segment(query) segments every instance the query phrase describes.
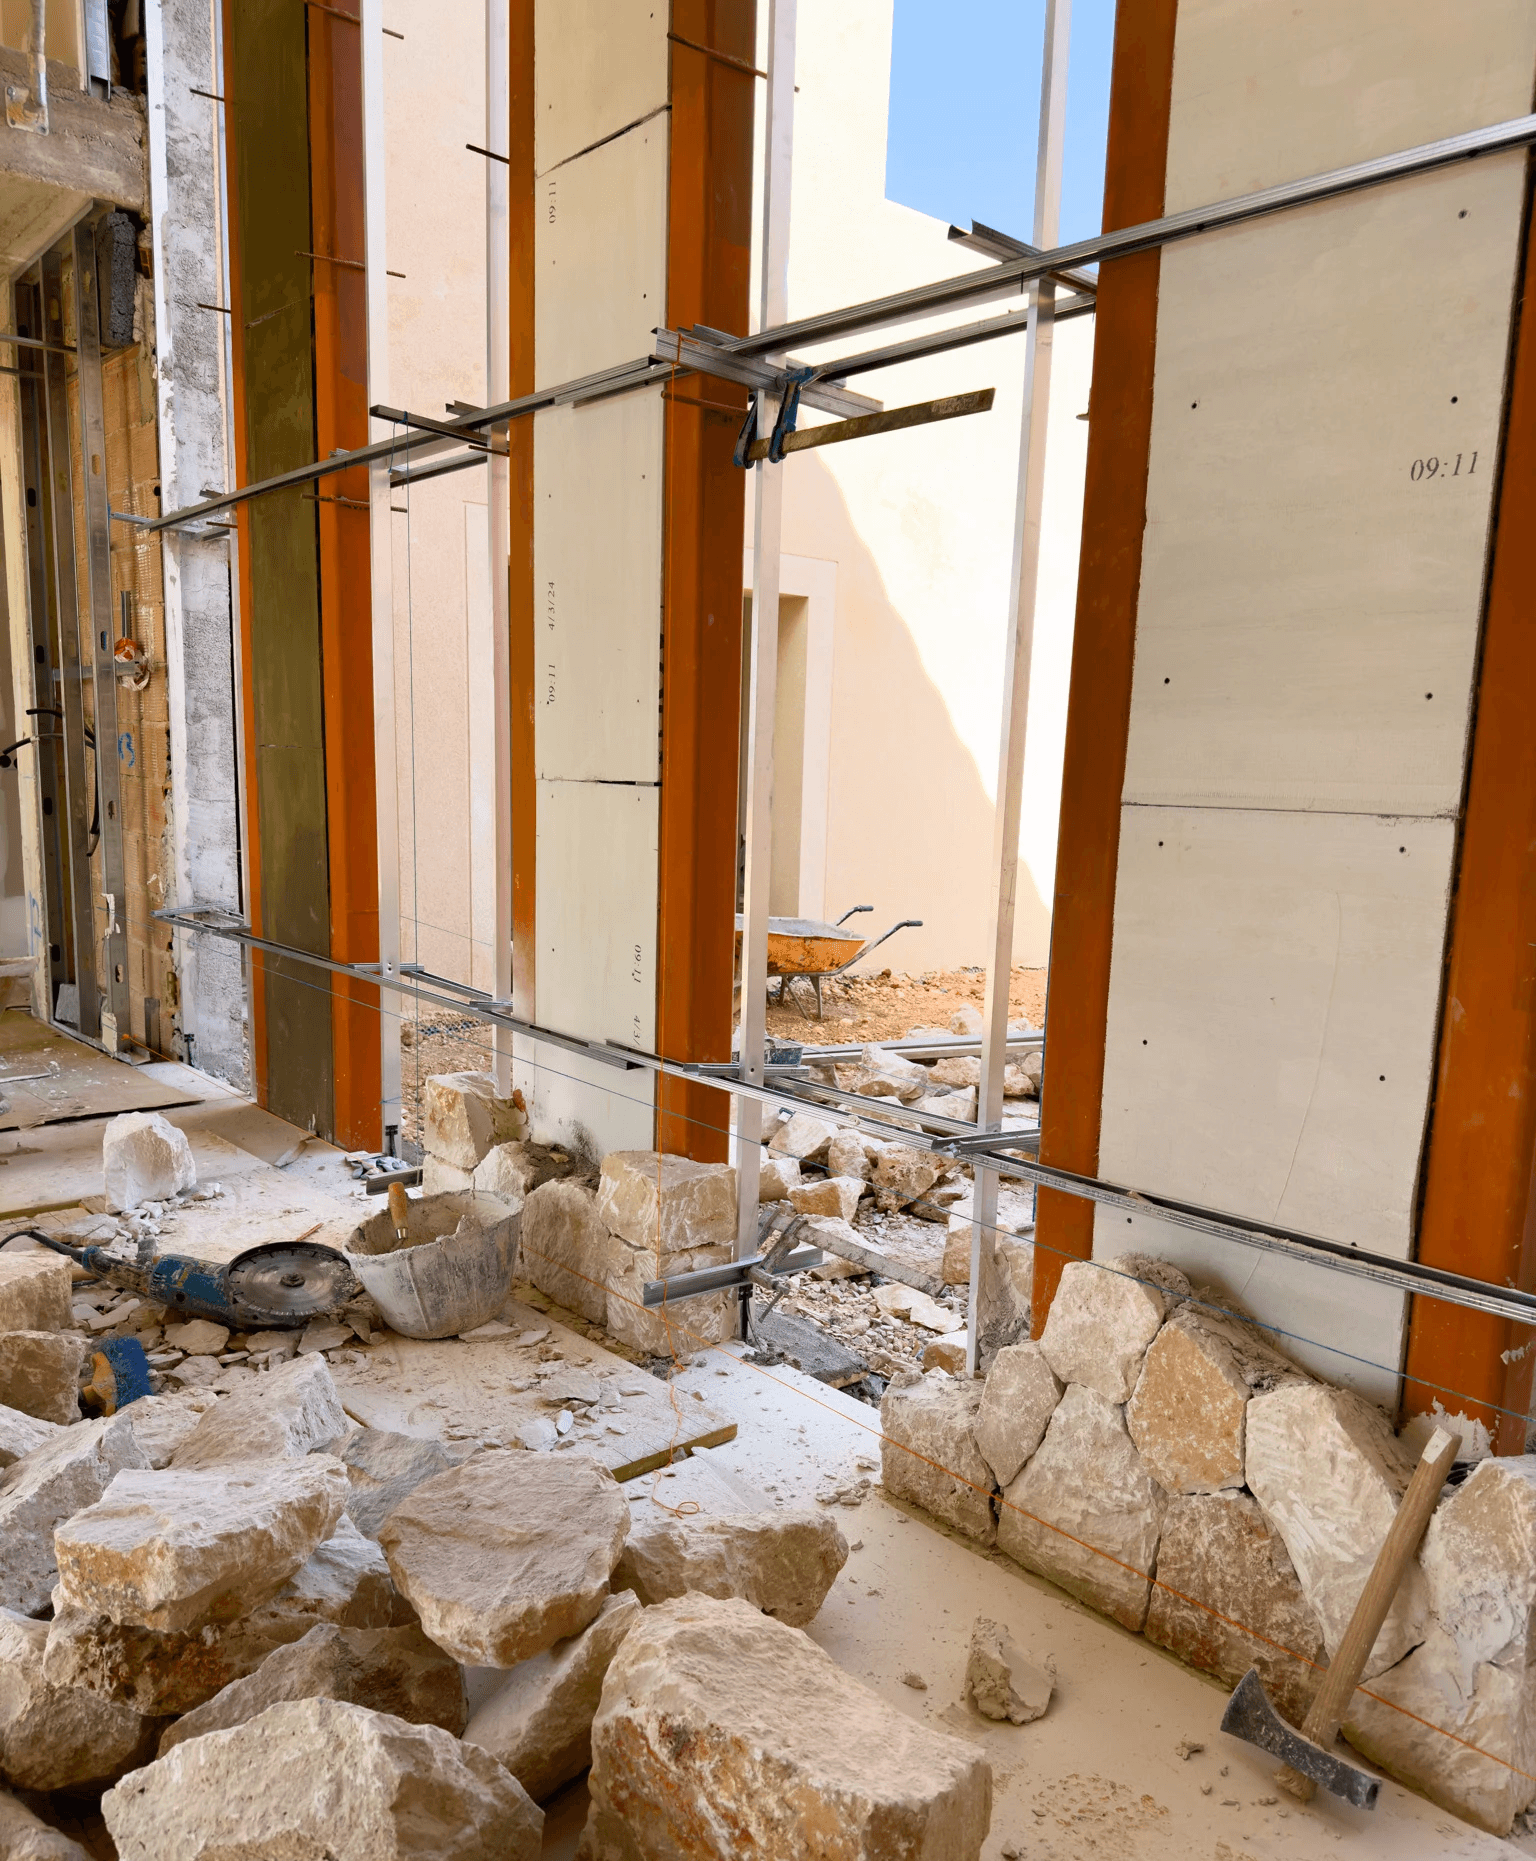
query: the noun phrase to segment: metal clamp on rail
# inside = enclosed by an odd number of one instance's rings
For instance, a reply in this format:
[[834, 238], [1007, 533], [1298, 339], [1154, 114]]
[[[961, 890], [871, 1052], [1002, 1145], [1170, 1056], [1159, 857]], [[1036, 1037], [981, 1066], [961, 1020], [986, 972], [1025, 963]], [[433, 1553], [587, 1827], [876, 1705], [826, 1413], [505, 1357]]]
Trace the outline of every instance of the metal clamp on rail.
[[793, 1247], [793, 1237], [804, 1219], [792, 1211], [769, 1209], [762, 1212], [758, 1237], [759, 1253], [746, 1258], [647, 1282], [641, 1298], [645, 1308], [660, 1307], [721, 1290], [734, 1290], [747, 1297], [754, 1287], [771, 1292], [770, 1308], [788, 1291], [787, 1276], [821, 1265], [825, 1257], [821, 1249], [811, 1246]]

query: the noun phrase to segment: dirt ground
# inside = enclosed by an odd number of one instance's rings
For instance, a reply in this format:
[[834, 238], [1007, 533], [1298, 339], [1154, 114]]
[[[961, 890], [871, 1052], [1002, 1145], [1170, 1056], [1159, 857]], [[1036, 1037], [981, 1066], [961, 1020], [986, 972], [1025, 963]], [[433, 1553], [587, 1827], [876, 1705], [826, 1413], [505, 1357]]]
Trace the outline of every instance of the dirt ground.
[[[823, 985], [824, 1020], [816, 1021], [813, 991], [806, 982], [797, 983], [782, 1006], [770, 1000], [767, 1018], [768, 1033], [783, 1039], [829, 1044], [900, 1039], [915, 1027], [946, 1027], [959, 1007], [983, 1008], [986, 976], [981, 969], [963, 969], [914, 977], [887, 969], [869, 977], [854, 975]], [[1038, 1029], [1044, 1022], [1047, 971], [1020, 967], [1013, 969], [1009, 994], [1010, 1018], [1027, 1020]]]
[[402, 1070], [402, 1137], [409, 1143], [420, 1144], [422, 1136], [421, 1097], [422, 1081], [435, 1074], [489, 1070], [493, 1052], [492, 1030], [486, 1023], [434, 1010], [436, 1019], [401, 1023]]

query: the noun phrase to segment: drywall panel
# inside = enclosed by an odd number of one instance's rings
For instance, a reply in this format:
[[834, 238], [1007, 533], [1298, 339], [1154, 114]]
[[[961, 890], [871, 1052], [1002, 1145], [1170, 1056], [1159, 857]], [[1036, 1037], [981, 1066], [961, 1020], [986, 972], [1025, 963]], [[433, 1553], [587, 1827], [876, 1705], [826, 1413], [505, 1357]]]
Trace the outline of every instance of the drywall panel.
[[668, 118], [662, 114], [539, 179], [536, 196], [536, 380], [544, 388], [631, 360], [650, 351], [652, 330], [665, 320], [668, 157]]
[[[1464, 166], [1178, 246], [1163, 255], [1147, 521], [1125, 793], [1127, 800], [1451, 815], [1459, 807], [1524, 199], [1524, 153]], [[1438, 281], [1404, 308], [1405, 286], [1420, 276]]]
[[534, 568], [536, 634], [535, 735], [537, 771], [542, 778], [656, 783], [659, 773], [660, 642], [662, 583], [664, 408], [659, 389], [536, 414]]
[[1359, 816], [1133, 807], [1123, 809], [1106, 1049], [1100, 1174], [1111, 1180], [1399, 1256], [1409, 1255], [1419, 1155], [1434, 1053], [1453, 823]]
[[488, 506], [467, 502], [463, 507], [465, 562], [466, 642], [467, 679], [465, 689], [469, 779], [468, 811], [469, 867], [469, 975], [472, 985], [495, 994], [496, 894], [496, 705], [494, 614], [491, 595]]
[[539, 175], [665, 107], [668, 100], [668, 8], [649, 0], [535, 0], [535, 168]]
[[538, 1141], [569, 1146], [596, 1166], [603, 1156], [619, 1149], [652, 1149], [654, 1142], [654, 1074], [642, 1069], [622, 1071], [551, 1044], [514, 1036], [514, 1076], [529, 1105], [533, 1133]]
[[596, 782], [539, 781], [537, 803], [536, 935], [537, 939], [536, 1012], [539, 1023], [565, 1034], [655, 1050], [655, 1014], [659, 789], [654, 785]]
[[1167, 212], [1277, 184], [1524, 114], [1531, 109], [1536, 61], [1536, 8], [1525, 0], [1297, 0], [1179, 0], [1166, 191]]

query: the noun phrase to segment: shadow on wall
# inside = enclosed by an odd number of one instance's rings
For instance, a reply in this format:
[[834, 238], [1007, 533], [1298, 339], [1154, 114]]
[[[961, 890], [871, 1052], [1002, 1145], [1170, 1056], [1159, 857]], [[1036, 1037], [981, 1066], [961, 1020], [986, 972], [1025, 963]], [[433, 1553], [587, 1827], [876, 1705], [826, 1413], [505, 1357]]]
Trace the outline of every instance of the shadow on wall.
[[[814, 454], [801, 454], [785, 477], [785, 549], [838, 563], [826, 849], [826, 908], [832, 920], [855, 903], [873, 904], [876, 931], [903, 917], [921, 918], [924, 928], [900, 932], [874, 962], [911, 973], [987, 963], [991, 921], [993, 806], [971, 750], [957, 732], [944, 698], [924, 668], [910, 625], [894, 604], [834, 477]], [[1022, 859], [1018, 868], [1013, 962], [1042, 967], [1047, 960], [1051, 915]]]

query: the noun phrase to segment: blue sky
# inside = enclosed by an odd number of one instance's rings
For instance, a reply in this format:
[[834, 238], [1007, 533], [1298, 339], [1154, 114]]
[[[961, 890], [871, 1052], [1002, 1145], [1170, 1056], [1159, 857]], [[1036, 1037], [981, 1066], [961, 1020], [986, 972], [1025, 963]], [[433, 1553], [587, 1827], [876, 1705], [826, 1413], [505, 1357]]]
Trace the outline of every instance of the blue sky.
[[[886, 196], [893, 201], [961, 225], [977, 220], [1025, 240], [1031, 238], [1045, 0], [895, 0]], [[1063, 244], [1099, 232], [1115, 0], [1074, 0], [1071, 27], [1061, 226]]]

